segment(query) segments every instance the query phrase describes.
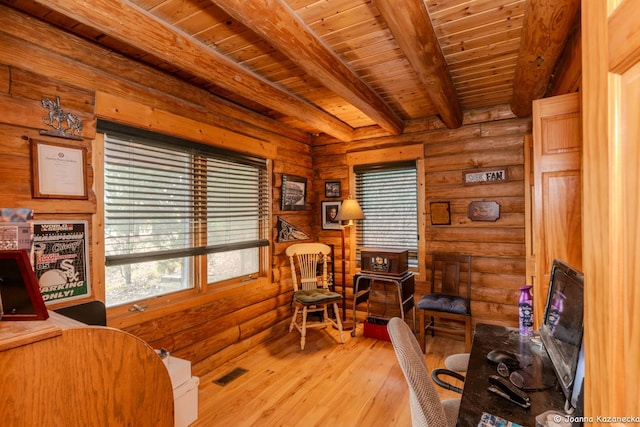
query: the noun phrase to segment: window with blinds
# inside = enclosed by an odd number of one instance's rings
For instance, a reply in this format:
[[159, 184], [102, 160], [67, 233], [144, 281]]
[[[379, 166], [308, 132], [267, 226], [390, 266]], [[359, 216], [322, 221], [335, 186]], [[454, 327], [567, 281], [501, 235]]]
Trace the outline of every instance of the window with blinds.
[[363, 166], [353, 167], [356, 181], [356, 197], [362, 208], [366, 218], [356, 222], [356, 250], [358, 263], [360, 259], [360, 252], [363, 247], [369, 247], [408, 250], [410, 266], [417, 267], [418, 245], [417, 193], [417, 172], [415, 162], [398, 163]]
[[268, 226], [269, 196], [266, 160], [99, 121], [99, 131], [104, 132], [105, 256], [106, 303], [110, 306], [126, 303], [194, 287], [196, 278], [205, 274], [193, 274], [197, 259], [206, 260], [207, 284], [260, 273], [261, 248], [268, 246]]

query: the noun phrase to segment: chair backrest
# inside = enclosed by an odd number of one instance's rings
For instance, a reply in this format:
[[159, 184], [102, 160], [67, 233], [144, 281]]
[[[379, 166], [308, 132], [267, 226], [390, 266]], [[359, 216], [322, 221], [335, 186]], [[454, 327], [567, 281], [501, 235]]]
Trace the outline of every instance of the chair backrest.
[[464, 255], [440, 253], [436, 253], [432, 255], [431, 278], [431, 293], [438, 293], [459, 296], [469, 299], [471, 294], [471, 255]]
[[[301, 243], [295, 244], [288, 247], [285, 252], [290, 259], [291, 269], [294, 291], [318, 288], [318, 284], [325, 288], [328, 288], [327, 261], [327, 257], [331, 251], [330, 246], [320, 243]], [[322, 262], [322, 272], [319, 284], [317, 273], [318, 262]], [[294, 259], [298, 259], [298, 267], [296, 268]]]
[[87, 302], [60, 308], [52, 310], [58, 313], [89, 325], [107, 326], [106, 308], [104, 302], [97, 300]]
[[425, 359], [418, 342], [410, 328], [402, 319], [395, 317], [388, 321], [387, 329], [398, 360], [410, 389], [410, 406], [413, 426], [443, 427], [448, 425], [445, 411], [437, 393], [428, 370]]

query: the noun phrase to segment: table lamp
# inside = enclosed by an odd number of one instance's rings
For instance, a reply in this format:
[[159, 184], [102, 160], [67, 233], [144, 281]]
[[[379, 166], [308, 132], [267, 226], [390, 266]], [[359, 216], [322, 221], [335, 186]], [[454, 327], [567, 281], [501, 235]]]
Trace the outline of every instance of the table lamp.
[[[350, 322], [346, 322], [346, 267], [345, 244], [345, 229], [354, 225], [354, 220], [361, 220], [366, 218], [358, 202], [350, 196], [347, 200], [343, 201], [335, 219], [340, 222], [342, 250], [342, 321], [344, 330], [348, 330], [353, 329], [354, 325]], [[343, 224], [344, 220], [348, 223]]]

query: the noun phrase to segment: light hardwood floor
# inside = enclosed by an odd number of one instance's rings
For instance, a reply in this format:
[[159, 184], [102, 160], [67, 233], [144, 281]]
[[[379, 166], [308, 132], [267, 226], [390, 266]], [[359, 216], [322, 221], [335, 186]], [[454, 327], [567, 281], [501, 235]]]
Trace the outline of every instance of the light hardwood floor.
[[[345, 331], [345, 344], [338, 343], [338, 332], [331, 328], [308, 331], [305, 350], [301, 351], [299, 345], [299, 335], [295, 330], [275, 340], [260, 346], [220, 366], [200, 379], [199, 392], [199, 419], [192, 426], [202, 427], [219, 426], [325, 426], [336, 427], [359, 426], [411, 426], [407, 384], [390, 343], [362, 336], [362, 325], [358, 324], [357, 337], [353, 338]], [[464, 342], [449, 339], [428, 337], [427, 366], [431, 369], [443, 366], [443, 360], [447, 355], [464, 351]], [[246, 373], [224, 386], [212, 382], [235, 368], [245, 368]], [[436, 386], [442, 399], [460, 396]]]

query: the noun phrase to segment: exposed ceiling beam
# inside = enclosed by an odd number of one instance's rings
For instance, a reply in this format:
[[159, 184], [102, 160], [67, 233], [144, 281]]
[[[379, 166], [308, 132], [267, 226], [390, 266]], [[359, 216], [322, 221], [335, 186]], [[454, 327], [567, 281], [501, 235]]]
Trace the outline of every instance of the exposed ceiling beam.
[[327, 46], [283, 0], [256, 1], [238, 0], [213, 0], [213, 2], [239, 21], [259, 35], [286, 56], [299, 67], [335, 93], [349, 102], [359, 109], [384, 129], [393, 134], [401, 134], [404, 126], [403, 122], [391, 109], [350, 67], [346, 65], [336, 53]]
[[556, 65], [554, 74], [550, 83], [546, 96], [554, 96], [579, 91], [581, 85], [582, 71], [582, 66], [581, 62], [582, 54], [582, 38], [580, 22], [580, 17], [578, 16], [577, 23], [574, 22], [574, 26], [570, 34], [563, 52]]
[[396, 0], [375, 0], [375, 4], [407, 58], [416, 72], [421, 82], [426, 86], [427, 92], [435, 105], [444, 124], [451, 129], [461, 127], [463, 115], [456, 91], [427, 9], [423, 0], [407, 0], [400, 2]]
[[221, 55], [202, 43], [163, 23], [145, 11], [125, 1], [81, 0], [34, 0], [38, 3], [86, 25], [94, 28], [122, 42], [136, 46], [190, 73], [282, 113], [295, 118], [343, 141], [352, 140], [353, 129], [348, 125], [293, 94], [282, 89], [267, 80]]
[[532, 100], [543, 98], [556, 64], [562, 52], [569, 33], [580, 5], [580, 0], [527, 0], [525, 7], [525, 18], [513, 85], [514, 89], [510, 108], [517, 117], [525, 117], [532, 114]]

